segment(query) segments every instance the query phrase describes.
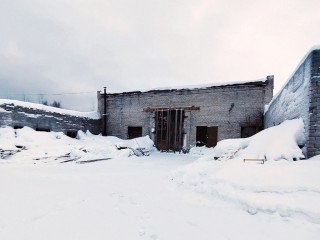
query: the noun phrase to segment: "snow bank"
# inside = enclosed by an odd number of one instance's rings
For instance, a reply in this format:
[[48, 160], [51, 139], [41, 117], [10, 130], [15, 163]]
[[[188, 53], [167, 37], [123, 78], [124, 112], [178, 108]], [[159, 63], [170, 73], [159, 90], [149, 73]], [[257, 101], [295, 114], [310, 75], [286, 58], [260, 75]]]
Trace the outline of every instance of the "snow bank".
[[290, 162], [286, 161], [268, 162], [266, 164], [244, 163], [241, 159], [237, 158], [232, 161], [209, 161], [199, 160], [173, 173], [172, 179], [180, 189], [195, 191], [208, 197], [216, 197], [246, 211], [251, 214], [256, 214], [260, 212], [271, 214], [276, 213], [285, 218], [298, 217], [314, 223], [320, 223], [320, 210], [319, 206], [320, 198], [320, 188], [319, 184], [320, 178], [320, 156], [318, 159], [313, 161], [300, 161]]
[[33, 103], [20, 101], [16, 100], [2, 99], [0, 99], [0, 105], [7, 104], [12, 104], [16, 106], [20, 106], [25, 108], [36, 109], [44, 111], [53, 113], [57, 113], [65, 115], [69, 115], [79, 117], [83, 117], [93, 119], [100, 119], [100, 114], [97, 112], [82, 112], [64, 109], [47, 106], [46, 105]]
[[[234, 139], [230, 139], [219, 141], [216, 147], [211, 150], [210, 153], [205, 155], [204, 158], [211, 159], [222, 157], [227, 154], [234, 153], [241, 158], [249, 158], [271, 160], [278, 160], [282, 159], [291, 160], [305, 158], [299, 146], [303, 146], [305, 143], [303, 119], [286, 120], [282, 124], [264, 130], [249, 138]], [[190, 150], [193, 153], [197, 151], [197, 147]]]
[[[216, 197], [233, 204], [243, 209], [251, 214], [256, 214], [262, 212], [271, 214], [276, 213], [285, 218], [296, 217], [302, 218], [313, 223], [320, 224], [320, 210], [319, 206], [320, 198], [320, 185], [318, 184], [320, 180], [320, 156], [308, 160], [300, 161], [284, 161], [288, 160], [303, 158], [302, 152], [298, 145], [302, 145], [305, 141], [303, 133], [303, 121], [300, 119], [286, 121], [280, 125], [265, 130], [249, 138], [243, 139], [233, 139], [220, 141], [216, 147], [208, 151], [196, 161], [174, 172], [172, 178], [179, 188], [190, 190], [203, 194], [209, 197]], [[264, 164], [259, 164], [259, 162], [244, 162], [243, 158], [265, 158], [268, 160], [279, 160], [277, 161], [268, 161]], [[225, 154], [238, 152], [228, 158], [224, 158]], [[200, 153], [192, 148], [191, 154]], [[217, 157], [221, 157], [217, 160], [228, 159], [228, 161], [216, 161]]]
[[0, 128], [0, 148], [6, 150], [18, 149], [15, 147], [18, 146], [23, 147], [23, 150], [8, 158], [13, 161], [16, 160], [27, 162], [24, 160], [34, 160], [47, 163], [55, 161], [60, 162], [70, 160], [78, 162], [90, 160], [123, 157], [127, 157], [135, 154], [135, 149], [143, 149], [150, 152], [155, 150], [152, 140], [147, 136], [135, 139], [127, 140], [123, 140], [116, 137], [106, 137], [93, 135], [89, 131], [85, 133], [81, 131], [78, 132], [77, 139], [69, 138], [61, 132], [39, 132], [27, 127], [15, 130], [10, 127]]
[[15, 137], [15, 133], [13, 128], [9, 127], [1, 127], [0, 130], [0, 149], [11, 150], [15, 150], [16, 148], [15, 144], [14, 143]]

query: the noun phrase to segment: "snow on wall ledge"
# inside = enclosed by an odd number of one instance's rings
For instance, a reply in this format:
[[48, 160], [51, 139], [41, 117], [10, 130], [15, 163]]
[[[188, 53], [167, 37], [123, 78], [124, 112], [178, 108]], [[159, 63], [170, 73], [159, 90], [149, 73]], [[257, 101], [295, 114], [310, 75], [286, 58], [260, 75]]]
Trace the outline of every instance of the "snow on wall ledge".
[[304, 122], [305, 129], [304, 133], [307, 140], [306, 145], [303, 149], [303, 153], [308, 157], [311, 157], [320, 154], [320, 128], [319, 124], [320, 112], [320, 81], [319, 83], [320, 75], [320, 46], [316, 46], [311, 49], [302, 60], [290, 78], [279, 92], [272, 100], [268, 106], [266, 106], [264, 119], [265, 129], [279, 124], [286, 120], [302, 118]]
[[99, 113], [95, 112], [80, 112], [69, 110], [61, 109], [44, 105], [18, 101], [14, 100], [0, 99], [0, 126], [5, 126], [20, 127], [27, 126], [36, 129], [55, 131], [61, 131], [65, 132], [72, 131], [76, 131], [80, 130], [85, 131], [89, 130], [91, 132], [97, 134], [101, 132], [101, 119]]

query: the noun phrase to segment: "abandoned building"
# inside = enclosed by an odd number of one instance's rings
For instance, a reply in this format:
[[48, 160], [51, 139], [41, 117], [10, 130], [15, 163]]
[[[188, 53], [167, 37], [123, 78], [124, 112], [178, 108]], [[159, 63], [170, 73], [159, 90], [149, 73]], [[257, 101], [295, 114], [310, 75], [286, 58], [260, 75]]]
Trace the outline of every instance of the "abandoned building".
[[51, 131], [62, 132], [71, 137], [76, 137], [78, 130], [89, 131], [95, 134], [99, 134], [101, 131], [101, 121], [99, 113], [85, 113], [69, 110], [61, 109], [53, 107], [45, 106], [41, 104], [28, 103], [14, 100], [4, 100], [0, 102], [0, 126], [10, 126], [16, 129], [26, 126], [34, 129], [38, 131], [44, 131], [49, 132]]
[[273, 76], [268, 76], [264, 79], [255, 81], [228, 83], [154, 90], [142, 92], [104, 93], [98, 92], [98, 110], [94, 113], [85, 113], [48, 107], [38, 104], [32, 104], [11, 100], [0, 100], [0, 126], [10, 126], [17, 128], [28, 126], [40, 131], [62, 131], [70, 137], [75, 137], [78, 130], [89, 131], [95, 134], [111, 135], [126, 139], [149, 135], [159, 150], [167, 150], [178, 151], [195, 146], [204, 146], [213, 147], [222, 139], [248, 137], [265, 128], [277, 125], [288, 119], [303, 118], [305, 128], [306, 146], [301, 146], [306, 157], [310, 157], [320, 154], [320, 47], [316, 47], [310, 50], [279, 93], [273, 98], [273, 90], [274, 80]]
[[129, 92], [109, 94], [100, 94], [100, 98], [98, 102], [98, 110], [104, 118], [103, 128], [106, 134], [123, 138], [132, 138], [147, 135], [149, 135], [159, 150], [169, 150], [178, 151], [195, 145], [200, 146], [205, 145], [209, 147], [215, 146], [218, 141], [229, 138], [233, 138], [248, 137], [263, 129], [264, 110], [264, 106], [271, 101], [273, 94], [273, 87], [274, 81], [273, 76], [269, 76], [264, 79], [255, 81], [217, 84], [189, 88], [154, 90], [143, 92]]

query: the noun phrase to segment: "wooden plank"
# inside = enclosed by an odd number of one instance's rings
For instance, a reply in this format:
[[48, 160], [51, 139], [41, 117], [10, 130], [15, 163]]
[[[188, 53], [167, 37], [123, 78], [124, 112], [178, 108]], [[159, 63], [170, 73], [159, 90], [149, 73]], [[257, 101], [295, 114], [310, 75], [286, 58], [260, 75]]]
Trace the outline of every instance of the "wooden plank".
[[265, 161], [265, 159], [244, 159], [244, 163], [246, 161], [261, 161], [263, 164]]
[[200, 107], [190, 106], [188, 107], [184, 107], [180, 108], [178, 107], [162, 108], [146, 108], [142, 110], [145, 112], [149, 112], [162, 111], [182, 109], [182, 110], [187, 111], [200, 110]]

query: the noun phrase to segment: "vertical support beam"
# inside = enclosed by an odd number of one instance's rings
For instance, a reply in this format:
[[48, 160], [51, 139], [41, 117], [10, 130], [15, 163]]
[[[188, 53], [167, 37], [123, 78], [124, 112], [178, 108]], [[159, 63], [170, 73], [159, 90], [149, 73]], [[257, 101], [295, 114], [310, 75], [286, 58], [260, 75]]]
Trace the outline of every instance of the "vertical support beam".
[[103, 122], [103, 135], [106, 136], [107, 136], [107, 108], [106, 103], [107, 105], [106, 101], [107, 103], [106, 98], [106, 87], [104, 87], [104, 92], [103, 96], [104, 102], [104, 107], [103, 120], [104, 124]]
[[182, 148], [182, 138], [183, 122], [183, 109], [181, 109], [180, 112], [180, 120], [179, 135], [179, 153], [181, 152]]
[[155, 133], [156, 131], [155, 138], [155, 145], [157, 149], [158, 147], [158, 125], [159, 111], [156, 111], [155, 118], [156, 118], [155, 121]]
[[169, 148], [169, 144], [170, 144], [169, 140], [170, 130], [169, 132], [170, 122], [170, 110], [167, 110], [167, 124], [166, 139], [166, 149], [168, 152]]
[[174, 132], [175, 130], [174, 139], [174, 151], [176, 151], [177, 147], [177, 125], [178, 115], [178, 111], [176, 108], [175, 113], [175, 127]]
[[161, 133], [160, 138], [160, 142], [162, 148], [163, 146], [162, 147], [163, 143], [163, 119], [164, 115], [162, 110], [160, 113], [161, 113], [161, 122], [160, 135]]

